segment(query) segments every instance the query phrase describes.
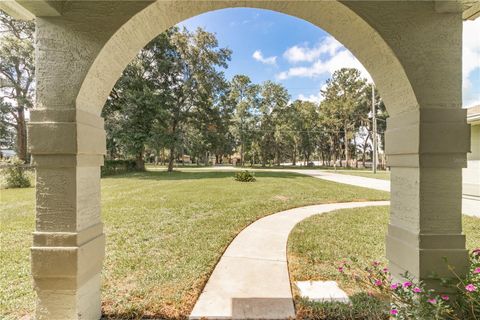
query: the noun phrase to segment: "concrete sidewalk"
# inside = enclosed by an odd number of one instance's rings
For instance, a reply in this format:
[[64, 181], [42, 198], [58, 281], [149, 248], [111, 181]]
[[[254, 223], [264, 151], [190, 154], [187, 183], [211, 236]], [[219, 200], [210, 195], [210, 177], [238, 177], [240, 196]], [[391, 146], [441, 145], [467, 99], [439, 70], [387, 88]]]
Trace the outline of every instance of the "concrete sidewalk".
[[334, 182], [346, 184], [373, 189], [377, 190], [390, 192], [390, 181], [386, 180], [372, 178], [343, 174], [339, 174], [327, 171], [319, 170], [295, 170], [293, 169], [288, 171], [311, 176], [317, 178]]
[[295, 314], [288, 270], [286, 248], [289, 234], [297, 223], [311, 216], [339, 209], [373, 206], [384, 206], [389, 205], [389, 201], [374, 201], [372, 202], [359, 202], [316, 205], [297, 208], [276, 213], [258, 220], [239, 233], [229, 246], [217, 265], [198, 300], [191, 314], [189, 319], [282, 319], [295, 318]]
[[[317, 170], [295, 170], [293, 169], [288, 171], [311, 176], [317, 178], [334, 182], [347, 184], [361, 187], [390, 192], [390, 181], [372, 178], [342, 174], [338, 174], [327, 171]], [[464, 196], [462, 200], [462, 213], [469, 216], [480, 217], [480, 202], [477, 198]]]

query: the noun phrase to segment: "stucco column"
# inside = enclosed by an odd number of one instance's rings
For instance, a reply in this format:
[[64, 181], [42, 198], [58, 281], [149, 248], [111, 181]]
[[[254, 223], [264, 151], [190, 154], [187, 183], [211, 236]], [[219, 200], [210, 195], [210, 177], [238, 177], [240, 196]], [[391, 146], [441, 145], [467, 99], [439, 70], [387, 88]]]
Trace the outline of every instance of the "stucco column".
[[68, 110], [36, 110], [32, 112], [29, 133], [31, 150], [37, 169], [36, 202], [36, 230], [33, 235], [33, 245], [31, 249], [32, 272], [37, 297], [36, 319], [100, 319], [100, 276], [104, 254], [105, 239], [100, 216], [100, 166], [103, 161], [103, 155], [105, 148], [105, 136], [102, 119], [97, 116], [73, 109]]
[[105, 250], [105, 238], [101, 221], [100, 186], [100, 168], [106, 148], [106, 143], [103, 119], [99, 115], [84, 111], [75, 101], [86, 73], [95, 55], [94, 49], [101, 45], [101, 41], [80, 29], [87, 24], [74, 19], [66, 19], [62, 17], [44, 18], [36, 17], [36, 105], [32, 112], [28, 130], [29, 146], [37, 169], [36, 186], [36, 224], [31, 251], [31, 265], [36, 295], [36, 319], [99, 319], [101, 314], [100, 277]]
[[393, 275], [398, 277], [407, 270], [414, 276], [425, 281], [431, 287], [438, 287], [438, 281], [429, 278], [434, 273], [439, 277], [453, 277], [446, 264], [454, 266], [460, 275], [466, 271], [467, 253], [465, 246], [465, 237], [462, 233], [461, 209], [462, 193], [462, 168], [466, 166], [466, 153], [469, 149], [469, 127], [466, 123], [466, 111], [459, 108], [422, 108], [414, 111], [405, 112], [388, 119], [388, 128], [386, 136], [388, 163], [391, 168], [391, 213], [387, 239], [387, 255]]

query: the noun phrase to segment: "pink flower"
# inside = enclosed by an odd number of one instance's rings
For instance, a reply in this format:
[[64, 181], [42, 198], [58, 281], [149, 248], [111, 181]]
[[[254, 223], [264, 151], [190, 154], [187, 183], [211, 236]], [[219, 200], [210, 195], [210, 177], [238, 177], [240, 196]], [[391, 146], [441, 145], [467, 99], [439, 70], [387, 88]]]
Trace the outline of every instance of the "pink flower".
[[477, 288], [472, 284], [467, 284], [469, 285], [465, 286], [465, 289], [470, 292], [472, 292], [476, 291]]
[[394, 309], [391, 309], [390, 312], [391, 315], [397, 315], [398, 314], [398, 310]]
[[412, 291], [416, 293], [420, 293], [422, 290], [420, 288], [416, 287], [412, 290]]
[[436, 302], [436, 299], [428, 299], [427, 302], [432, 304], [436, 304], [437, 300]]
[[374, 284], [377, 286], [381, 286], [382, 285], [382, 281], [380, 280], [375, 280]]
[[442, 295], [441, 298], [442, 300], [447, 301], [449, 300], [449, 296], [445, 295]]
[[384, 273], [388, 273], [389, 269], [388, 271], [388, 268], [384, 268], [383, 271]]
[[341, 274], [342, 273], [344, 272], [344, 268], [343, 267], [339, 267], [338, 270]]
[[381, 265], [380, 264], [380, 262], [376, 261], [373, 261], [372, 265], [375, 266]]
[[404, 282], [403, 285], [404, 288], [411, 287], [412, 285], [412, 283], [408, 281], [406, 282]]
[[399, 284], [391, 284], [390, 289], [395, 290], [399, 287]]
[[475, 274], [480, 274], [480, 267], [476, 268], [473, 272]]
[[477, 248], [473, 250], [472, 253], [475, 255], [480, 255], [480, 248]]

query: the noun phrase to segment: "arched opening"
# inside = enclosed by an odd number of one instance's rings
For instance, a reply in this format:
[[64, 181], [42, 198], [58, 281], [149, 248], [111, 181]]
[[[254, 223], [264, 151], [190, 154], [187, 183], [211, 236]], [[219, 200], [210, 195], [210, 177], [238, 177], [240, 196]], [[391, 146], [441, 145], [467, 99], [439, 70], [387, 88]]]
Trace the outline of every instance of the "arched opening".
[[[304, 19], [330, 33], [350, 50], [363, 64], [377, 84], [390, 115], [387, 152], [392, 168], [392, 203], [387, 242], [387, 252], [392, 272], [398, 275], [406, 270], [421, 278], [426, 278], [429, 272], [438, 270], [440, 275], [448, 275], [448, 270], [439, 265], [445, 255], [461, 270], [465, 269], [466, 254], [461, 223], [461, 170], [468, 147], [464, 115], [460, 111], [461, 63], [461, 15], [455, 12], [437, 13], [434, 2], [402, 3], [298, 1], [177, 1], [95, 3], [85, 2], [68, 2], [60, 18], [38, 18], [37, 27], [38, 51], [37, 68], [40, 80], [37, 87], [37, 110], [33, 114], [29, 133], [34, 157], [37, 163], [37, 229], [32, 250], [32, 269], [39, 298], [38, 317], [50, 318], [53, 313], [59, 319], [83, 316], [94, 318], [100, 317], [100, 273], [103, 257], [104, 237], [100, 214], [100, 195], [99, 170], [105, 152], [103, 122], [99, 115], [110, 91], [126, 66], [140, 49], [162, 31], [192, 16], [222, 8], [245, 7], [268, 9]], [[64, 270], [48, 268], [56, 263], [74, 266]], [[59, 36], [53, 42], [52, 35]], [[444, 74], [452, 75], [446, 80]]]
[[[96, 79], [97, 83], [95, 86], [97, 88], [99, 88], [99, 84], [100, 85], [107, 82], [109, 80], [101, 79]], [[127, 40], [123, 40], [123, 41], [128, 43], [131, 40], [129, 39]], [[108, 75], [101, 73], [104, 77], [108, 77]], [[113, 61], [112, 59], [108, 59], [109, 61]], [[114, 59], [114, 61], [119, 61], [115, 59]], [[107, 237], [108, 235], [108, 229], [107, 231]], [[170, 295], [172, 294], [168, 293], [166, 293]], [[114, 52], [118, 52], [118, 49], [117, 51]], [[86, 90], [89, 91], [90, 93], [90, 90]], [[92, 95], [88, 96], [91, 97], [91, 96]], [[194, 293], [191, 294], [194, 295]], [[287, 298], [286, 298], [287, 300], [289, 299]], [[88, 104], [91, 105], [93, 104]], [[251, 297], [254, 298], [256, 297]], [[219, 10], [221, 10], [220, 8]], [[96, 61], [95, 63], [97, 63]], [[97, 112], [96, 110], [95, 112]], [[143, 22], [143, 19], [142, 20]], [[88, 76], [87, 77], [88, 79]], [[80, 94], [81, 96], [81, 93]], [[173, 307], [172, 308], [173, 310]]]
[[354, 54], [370, 73], [383, 96], [389, 114], [394, 115], [406, 110], [415, 108], [418, 104], [417, 100], [407, 76], [401, 64], [389, 46], [375, 30], [357, 14], [345, 5], [338, 2], [306, 2], [302, 6], [269, 1], [256, 1], [237, 3], [219, 1], [211, 3], [200, 2], [178, 9], [177, 4], [164, 1], [159, 1], [152, 4], [138, 13], [122, 26], [104, 46], [91, 66], [87, 74], [76, 99], [77, 108], [99, 115], [110, 91], [126, 66], [141, 49], [156, 36], [170, 27], [193, 16], [203, 13], [224, 8], [247, 7], [271, 10], [290, 15], [307, 21], [331, 34]]

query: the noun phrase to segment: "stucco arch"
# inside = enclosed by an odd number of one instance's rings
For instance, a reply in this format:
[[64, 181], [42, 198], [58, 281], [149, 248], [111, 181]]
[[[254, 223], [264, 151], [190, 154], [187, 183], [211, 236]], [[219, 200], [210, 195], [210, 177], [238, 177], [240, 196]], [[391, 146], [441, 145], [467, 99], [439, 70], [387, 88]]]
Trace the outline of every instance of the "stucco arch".
[[99, 115], [108, 95], [126, 66], [143, 47], [155, 37], [168, 28], [194, 16], [211, 11], [227, 8], [246, 7], [270, 10], [289, 15], [305, 20], [328, 32], [348, 48], [362, 63], [370, 73], [381, 93], [390, 114], [394, 115], [408, 109], [415, 109], [418, 105], [416, 97], [403, 67], [392, 50], [382, 37], [365, 21], [350, 8], [337, 1], [303, 1], [301, 6], [292, 1], [288, 2], [251, 0], [249, 1], [201, 1], [184, 3], [175, 1], [156, 1], [140, 11], [119, 28], [103, 47], [92, 64], [82, 84], [76, 100], [77, 108]]
[[462, 68], [462, 13], [454, 10], [436, 11], [435, 1], [415, 1], [243, 0], [147, 0], [129, 1], [121, 0], [99, 1], [70, 0], [60, 3], [54, 15], [38, 11], [36, 22], [36, 107], [31, 113], [28, 134], [30, 148], [36, 167], [36, 230], [33, 235], [32, 272], [38, 297], [36, 316], [40, 319], [99, 319], [101, 314], [100, 280], [105, 243], [100, 211], [100, 170], [106, 149], [104, 125], [100, 113], [110, 91], [126, 66], [142, 47], [165, 29], [195, 15], [224, 8], [247, 7], [272, 10], [305, 20], [329, 32], [348, 48], [368, 69], [381, 93], [390, 114], [386, 136], [387, 163], [391, 168], [391, 207], [386, 246], [390, 269], [397, 277], [406, 271], [434, 286], [439, 282], [428, 277], [433, 271], [442, 278], [451, 275], [442, 260], [445, 256], [460, 274], [465, 270], [467, 260], [461, 215], [462, 167], [466, 167], [466, 153], [469, 149], [469, 129], [461, 106]]

